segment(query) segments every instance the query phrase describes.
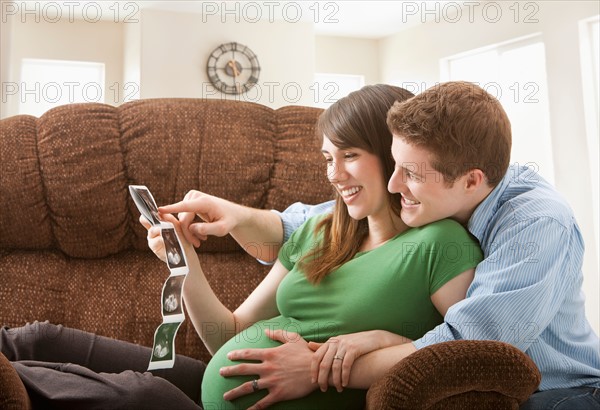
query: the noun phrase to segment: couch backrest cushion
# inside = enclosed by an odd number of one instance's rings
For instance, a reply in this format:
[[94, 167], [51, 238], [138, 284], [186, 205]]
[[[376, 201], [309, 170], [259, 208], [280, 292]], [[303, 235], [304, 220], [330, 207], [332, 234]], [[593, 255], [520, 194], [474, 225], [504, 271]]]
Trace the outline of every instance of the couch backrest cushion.
[[40, 172], [40, 161], [38, 160], [37, 121], [35, 117], [27, 116], [17, 116], [0, 121], [0, 248], [27, 249], [45, 249], [52, 247], [53, 237]]
[[315, 133], [315, 126], [320, 110], [303, 107], [293, 107], [289, 106], [277, 109], [278, 127], [275, 142], [273, 172], [265, 208], [282, 210], [295, 201], [301, 201], [308, 204], [318, 203], [332, 196], [333, 190], [326, 178], [326, 163], [321, 152], [322, 138]]
[[[131, 248], [146, 249], [146, 233], [137, 221], [139, 215], [128, 194], [128, 184], [143, 184], [149, 187], [159, 205], [179, 200], [192, 188], [254, 207], [282, 209], [296, 200], [314, 204], [331, 197], [331, 190], [325, 179], [324, 161], [319, 151], [321, 140], [314, 135], [314, 125], [321, 110], [307, 107], [287, 107], [276, 110], [257, 104], [232, 101], [189, 99], [155, 99], [134, 101], [117, 107], [101, 104], [72, 104], [51, 110], [38, 119], [30, 116], [19, 116], [0, 121], [0, 207], [0, 249], [59, 249], [71, 257], [99, 258]], [[214, 238], [200, 249], [205, 252], [234, 251], [240, 250], [231, 238]]]

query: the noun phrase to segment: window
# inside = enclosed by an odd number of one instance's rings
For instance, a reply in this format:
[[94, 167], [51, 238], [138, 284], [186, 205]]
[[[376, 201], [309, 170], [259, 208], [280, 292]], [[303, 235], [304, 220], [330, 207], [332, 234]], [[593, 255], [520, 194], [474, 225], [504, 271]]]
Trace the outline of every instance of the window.
[[332, 74], [326, 73], [317, 73], [315, 76], [315, 83], [311, 88], [314, 98], [314, 106], [322, 108], [326, 108], [351, 92], [359, 89], [364, 86], [364, 76], [360, 75]]
[[21, 71], [19, 114], [27, 114], [39, 116], [51, 108], [65, 104], [83, 102], [104, 102], [105, 74], [105, 68], [103, 63], [52, 60], [23, 59]]
[[600, 243], [599, 222], [599, 188], [600, 136], [600, 58], [600, 15], [580, 22], [580, 48], [584, 104], [590, 168], [590, 175], [592, 186], [592, 193], [594, 225], [594, 233], [597, 247]]
[[511, 162], [532, 167], [549, 182], [554, 183], [554, 171], [550, 130], [549, 112], [545, 62], [545, 48], [540, 36], [536, 35], [476, 50], [441, 60], [441, 76], [443, 80], [463, 80], [477, 83], [488, 92], [498, 98], [506, 111], [511, 121], [513, 138], [511, 158]]

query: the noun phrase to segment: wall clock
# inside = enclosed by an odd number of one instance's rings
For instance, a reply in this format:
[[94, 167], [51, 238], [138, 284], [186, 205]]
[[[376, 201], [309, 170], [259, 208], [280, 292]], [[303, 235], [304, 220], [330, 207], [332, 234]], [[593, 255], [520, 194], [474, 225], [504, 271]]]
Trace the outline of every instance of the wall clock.
[[226, 94], [241, 94], [249, 90], [258, 82], [260, 71], [260, 65], [257, 57], [252, 50], [245, 46], [236, 42], [220, 44], [210, 55], [207, 62], [207, 72], [209, 79], [215, 88]]

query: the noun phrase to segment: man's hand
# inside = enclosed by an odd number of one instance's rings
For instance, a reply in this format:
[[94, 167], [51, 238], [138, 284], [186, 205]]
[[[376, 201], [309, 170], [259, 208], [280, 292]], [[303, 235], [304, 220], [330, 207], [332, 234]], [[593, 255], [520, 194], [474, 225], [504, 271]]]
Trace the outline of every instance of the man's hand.
[[[266, 335], [272, 339], [284, 343], [276, 348], [256, 349], [244, 349], [232, 351], [228, 355], [229, 360], [253, 360], [260, 361], [260, 363], [244, 363], [222, 368], [220, 374], [225, 377], [243, 375], [259, 375], [258, 388], [270, 390], [267, 395], [248, 410], [264, 409], [275, 403], [304, 397], [317, 389], [317, 385], [311, 382], [310, 370], [313, 353], [308, 347], [308, 343], [296, 333], [279, 330], [266, 329]], [[224, 400], [231, 400], [254, 392], [252, 382], [247, 382], [224, 394]]]
[[[196, 247], [200, 247], [201, 241], [206, 240], [209, 235], [222, 237], [228, 234], [242, 222], [245, 208], [241, 205], [197, 191], [193, 190], [187, 193], [183, 200], [175, 204], [159, 207], [159, 212], [163, 213], [177, 213], [181, 228], [186, 239]], [[204, 222], [202, 223], [193, 223], [197, 214]]]

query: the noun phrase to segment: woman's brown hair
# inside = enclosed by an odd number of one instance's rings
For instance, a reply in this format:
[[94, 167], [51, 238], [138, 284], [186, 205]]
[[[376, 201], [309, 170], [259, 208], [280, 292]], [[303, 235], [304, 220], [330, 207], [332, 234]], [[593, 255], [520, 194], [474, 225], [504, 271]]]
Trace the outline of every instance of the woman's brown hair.
[[[386, 120], [387, 112], [395, 101], [404, 101], [414, 95], [403, 88], [380, 84], [364, 87], [339, 100], [322, 113], [317, 122], [317, 134], [321, 137], [327, 137], [338, 149], [360, 148], [380, 158], [386, 184], [394, 171], [395, 165], [391, 153], [392, 135], [387, 127]], [[299, 265], [312, 283], [318, 283], [328, 274], [353, 258], [358, 251], [368, 232], [367, 219], [357, 220], [351, 218], [341, 196], [336, 192], [336, 202], [333, 212], [322, 220], [315, 228], [315, 237], [319, 232], [323, 232], [323, 239], [319, 247], [305, 255], [301, 260]], [[389, 194], [387, 199], [391, 207], [391, 212], [400, 213], [400, 194]]]

